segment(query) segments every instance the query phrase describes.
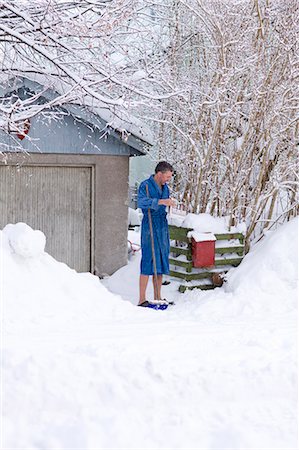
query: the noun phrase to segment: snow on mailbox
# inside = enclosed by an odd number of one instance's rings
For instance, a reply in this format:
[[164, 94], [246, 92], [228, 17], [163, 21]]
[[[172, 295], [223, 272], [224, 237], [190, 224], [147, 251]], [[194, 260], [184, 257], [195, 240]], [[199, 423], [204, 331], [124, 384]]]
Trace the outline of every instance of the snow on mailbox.
[[192, 247], [192, 263], [193, 267], [198, 268], [209, 267], [215, 265], [215, 244], [216, 238], [213, 233], [205, 233], [194, 231], [188, 232], [188, 237], [191, 237]]

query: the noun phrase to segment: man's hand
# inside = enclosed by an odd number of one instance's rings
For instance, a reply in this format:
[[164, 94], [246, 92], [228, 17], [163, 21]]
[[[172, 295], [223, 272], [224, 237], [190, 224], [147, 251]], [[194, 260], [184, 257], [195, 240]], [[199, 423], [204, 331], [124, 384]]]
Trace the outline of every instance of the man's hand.
[[176, 200], [171, 198], [167, 198], [169, 199], [160, 199], [158, 202], [159, 205], [170, 206], [174, 207], [176, 204]]

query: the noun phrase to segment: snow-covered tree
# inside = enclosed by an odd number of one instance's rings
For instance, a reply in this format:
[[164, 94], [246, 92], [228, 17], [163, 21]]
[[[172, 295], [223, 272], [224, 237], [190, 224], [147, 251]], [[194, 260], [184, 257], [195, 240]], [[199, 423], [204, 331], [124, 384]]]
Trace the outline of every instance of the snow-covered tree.
[[248, 225], [247, 241], [277, 220], [284, 220], [298, 213], [298, 41], [298, 6], [296, 1], [237, 1], [231, 2], [192, 0], [173, 0], [168, 57], [168, 83], [174, 89], [184, 88], [184, 93], [168, 100], [160, 118], [160, 156], [170, 159], [180, 169], [176, 187], [183, 203], [191, 212], [209, 212], [215, 215], [230, 215], [232, 225], [239, 220], [246, 220]]
[[[7, 93], [7, 86], [12, 87], [12, 95], [3, 95], [0, 102], [0, 130], [11, 134], [22, 133], [27, 120], [38, 114], [55, 117], [61, 111], [60, 107], [66, 104], [95, 105], [111, 111], [111, 117], [118, 117], [129, 119], [132, 107], [144, 103], [157, 102], [174, 94], [166, 85], [160, 86], [159, 90], [152, 90], [150, 77], [153, 48], [151, 36], [153, 36], [151, 11], [145, 3], [134, 0], [113, 0], [109, 1], [79, 0], [37, 0], [33, 2], [16, 0], [0, 2], [0, 87]], [[45, 90], [52, 87], [57, 95], [50, 101], [45, 101], [43, 91], [22, 98], [13, 92], [14, 82], [25, 76], [37, 81], [42, 79]]]
[[67, 103], [83, 105], [87, 108], [96, 103], [111, 112], [112, 116], [130, 119], [132, 112], [153, 127], [156, 137], [156, 158], [170, 160], [177, 169], [174, 190], [186, 209], [193, 212], [207, 212], [218, 216], [229, 215], [231, 225], [240, 220], [246, 220], [248, 226], [247, 243], [253, 238], [258, 238], [263, 229], [298, 214], [298, 27], [298, 6], [296, 0], [237, 0], [233, 1], [207, 0], [38, 0], [31, 2], [24, 0], [13, 0], [0, 2], [0, 87], [26, 76], [46, 79], [45, 89], [54, 85], [58, 94], [49, 102], [38, 101], [43, 92], [22, 99], [15, 96], [3, 97], [0, 102], [0, 130], [10, 133], [22, 132], [25, 120], [37, 114], [56, 116], [57, 108]]

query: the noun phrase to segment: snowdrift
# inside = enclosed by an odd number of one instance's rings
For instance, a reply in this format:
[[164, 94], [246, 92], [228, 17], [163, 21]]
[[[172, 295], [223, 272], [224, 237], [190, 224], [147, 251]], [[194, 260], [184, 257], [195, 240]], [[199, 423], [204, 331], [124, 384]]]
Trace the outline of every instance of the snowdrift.
[[[202, 448], [209, 450], [249, 448], [257, 450], [297, 448], [296, 305], [296, 244], [298, 220], [294, 220], [267, 236], [244, 259], [241, 265], [229, 273], [226, 286], [209, 292], [193, 291], [183, 294], [177, 293], [174, 282], [164, 287], [165, 292], [175, 296], [176, 306], [162, 313], [135, 307], [128, 301], [121, 301], [125, 291], [131, 302], [138, 285], [140, 251], [131, 257], [128, 265], [109, 278], [109, 288], [118, 295], [107, 290], [98, 279], [90, 274], [79, 274], [45, 253], [45, 236], [24, 224], [10, 225], [0, 232], [1, 292], [4, 331], [2, 340], [3, 448], [52, 449], [62, 450], [73, 449], [171, 449]], [[137, 243], [136, 236], [131, 231], [130, 240]]]
[[24, 223], [9, 224], [0, 233], [1, 245], [1, 260], [3, 265], [2, 276], [2, 290], [4, 310], [4, 321], [5, 331], [9, 333], [20, 332], [20, 326], [24, 332], [40, 331], [44, 334], [64, 329], [75, 330], [111, 319], [128, 317], [133, 306], [128, 303], [120, 301], [120, 297], [108, 291], [101, 283], [97, 277], [87, 273], [80, 274], [70, 268], [65, 264], [57, 261], [44, 251], [46, 239], [42, 231], [34, 230]]
[[251, 250], [244, 258], [241, 264], [236, 268], [231, 269], [226, 276], [227, 281], [222, 288], [217, 288], [211, 292], [196, 290], [188, 291], [182, 297], [183, 304], [179, 303], [178, 308], [183, 318], [191, 314], [199, 320], [206, 320], [219, 323], [224, 320], [233, 319], [244, 321], [253, 318], [263, 321], [266, 316], [268, 318], [285, 314], [293, 314], [297, 307], [298, 283], [298, 227], [299, 221], [297, 217], [274, 231], [269, 231], [265, 237], [258, 243]]
[[283, 291], [287, 288], [293, 289], [297, 287], [298, 267], [298, 228], [299, 222], [298, 217], [285, 224], [275, 231], [269, 231], [264, 239], [254, 245], [251, 251], [247, 254], [239, 267], [229, 272], [228, 277], [228, 291], [237, 293], [241, 293], [249, 290], [255, 294], [257, 290], [261, 290], [273, 296], [278, 293]]

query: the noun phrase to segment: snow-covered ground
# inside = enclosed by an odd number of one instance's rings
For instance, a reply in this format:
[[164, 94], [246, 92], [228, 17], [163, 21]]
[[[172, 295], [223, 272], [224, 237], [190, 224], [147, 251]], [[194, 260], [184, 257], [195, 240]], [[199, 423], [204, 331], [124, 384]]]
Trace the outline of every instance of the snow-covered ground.
[[[1, 449], [89, 449], [260, 449], [297, 449], [297, 373], [296, 369], [298, 220], [294, 219], [256, 245], [239, 267], [231, 271], [224, 286], [208, 292], [196, 290], [181, 294], [177, 293], [177, 281], [163, 287], [165, 296], [174, 298], [176, 305], [165, 311], [157, 311], [137, 307], [140, 251], [130, 256], [129, 264], [102, 282], [90, 274], [78, 274], [44, 252], [44, 235], [22, 224], [8, 226], [0, 233], [1, 263], [1, 388], [2, 394]], [[139, 233], [130, 231], [129, 239], [138, 244]]]

